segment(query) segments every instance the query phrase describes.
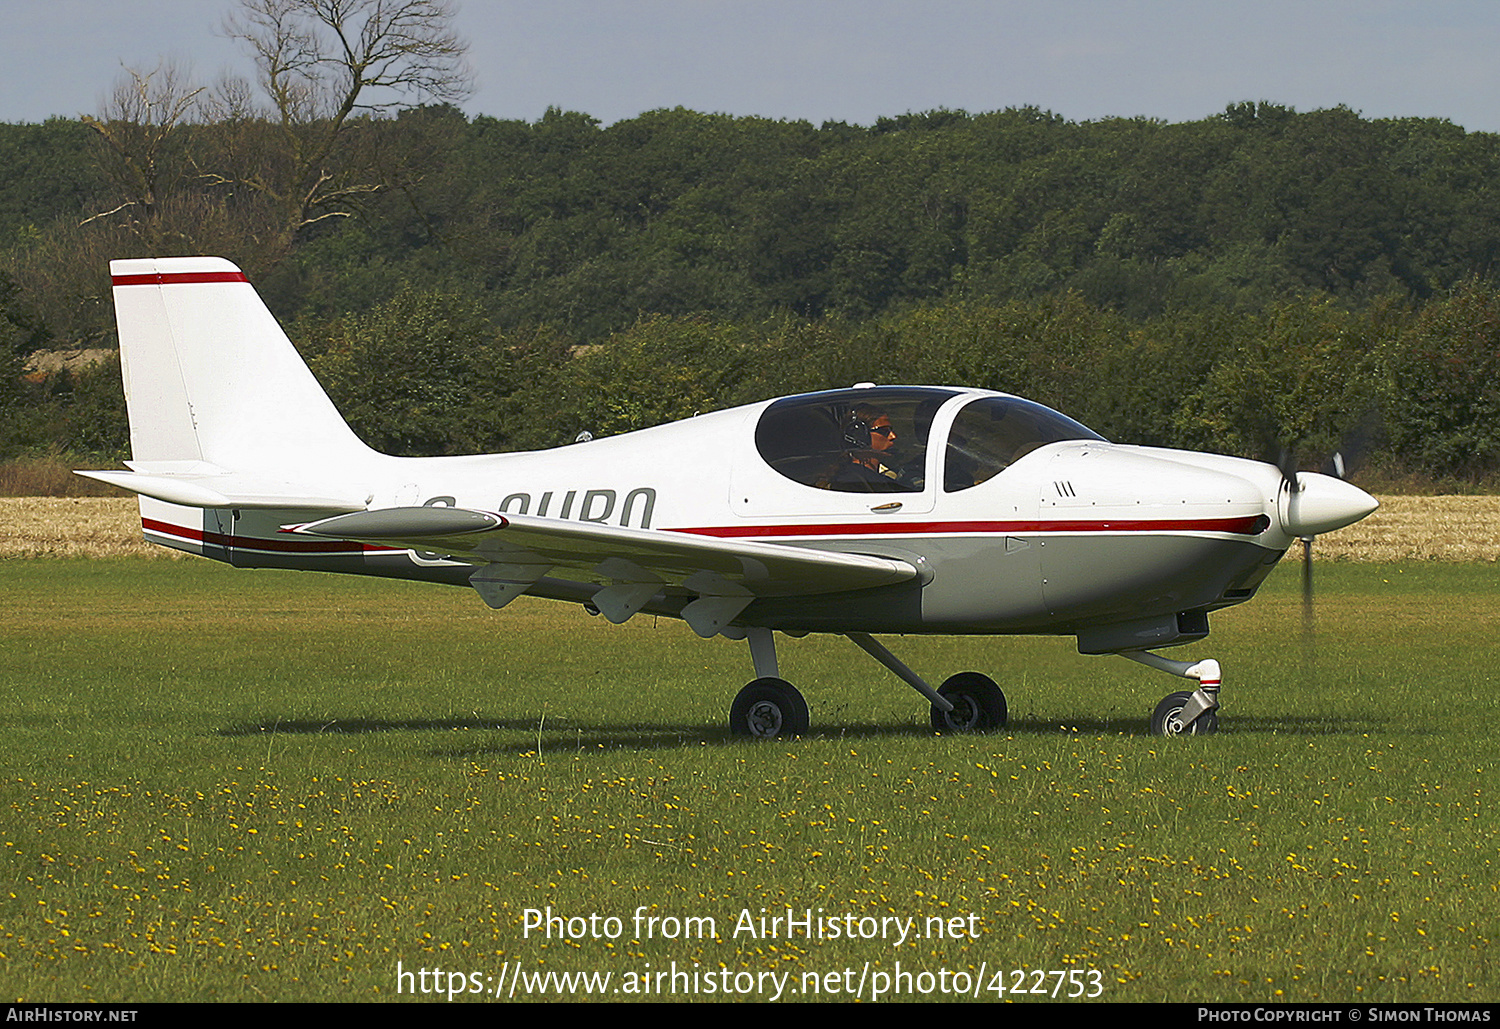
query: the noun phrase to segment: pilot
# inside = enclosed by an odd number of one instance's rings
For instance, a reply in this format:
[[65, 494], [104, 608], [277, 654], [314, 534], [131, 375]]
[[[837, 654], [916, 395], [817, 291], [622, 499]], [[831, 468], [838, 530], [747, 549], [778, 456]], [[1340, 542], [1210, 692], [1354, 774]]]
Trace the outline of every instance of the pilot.
[[899, 480], [897, 471], [885, 465], [882, 460], [895, 444], [897, 434], [887, 414], [869, 405], [860, 405], [846, 415], [842, 427], [846, 459], [835, 471], [829, 484], [834, 489], [877, 492], [906, 489]]

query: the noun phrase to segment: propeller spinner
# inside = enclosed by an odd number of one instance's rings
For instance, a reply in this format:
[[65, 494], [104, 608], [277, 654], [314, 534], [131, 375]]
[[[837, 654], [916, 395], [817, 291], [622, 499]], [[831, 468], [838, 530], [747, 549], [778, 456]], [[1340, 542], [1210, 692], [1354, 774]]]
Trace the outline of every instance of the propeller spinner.
[[1349, 525], [1368, 515], [1378, 507], [1378, 501], [1363, 490], [1338, 478], [1318, 473], [1295, 471], [1288, 475], [1284, 473], [1284, 480], [1278, 503], [1278, 513], [1281, 526], [1287, 535], [1298, 537], [1314, 536]]

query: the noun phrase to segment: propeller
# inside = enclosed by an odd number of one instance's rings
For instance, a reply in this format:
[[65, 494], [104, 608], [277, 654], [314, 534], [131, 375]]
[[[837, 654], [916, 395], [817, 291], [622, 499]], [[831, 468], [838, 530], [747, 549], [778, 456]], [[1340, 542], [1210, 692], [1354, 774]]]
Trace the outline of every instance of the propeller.
[[[1307, 496], [1308, 487], [1313, 483], [1298, 470], [1298, 463], [1287, 448], [1282, 448], [1277, 465], [1282, 475], [1281, 491], [1284, 497], [1281, 506], [1284, 525], [1297, 534], [1303, 545], [1302, 576], [1302, 643], [1305, 666], [1310, 672], [1316, 661], [1313, 559], [1313, 547], [1318, 531], [1326, 531], [1346, 522], [1343, 516], [1359, 506], [1359, 498], [1373, 500], [1351, 485], [1345, 485], [1346, 464], [1342, 452], [1336, 452], [1330, 461], [1336, 482], [1323, 475], [1311, 474], [1311, 480], [1322, 480], [1327, 486], [1320, 485], [1313, 496]], [[1367, 509], [1355, 517], [1362, 517]]]
[[[1302, 647], [1305, 670], [1310, 670], [1315, 662], [1315, 628], [1312, 550], [1315, 534], [1300, 535], [1303, 548], [1302, 575]], [[1298, 470], [1298, 463], [1289, 448], [1283, 447], [1276, 463], [1282, 475], [1281, 491], [1287, 498], [1284, 510], [1290, 512], [1293, 501], [1303, 489]], [[1339, 458], [1340, 467], [1343, 461]]]
[[1303, 546], [1302, 608], [1302, 629], [1304, 658], [1310, 667], [1316, 663], [1315, 638], [1315, 626], [1312, 551], [1314, 536], [1305, 536], [1301, 538]]
[[[1300, 537], [1303, 544], [1303, 579], [1302, 584], [1304, 649], [1311, 665], [1316, 659], [1314, 644], [1315, 621], [1313, 599], [1313, 576], [1312, 553], [1315, 535], [1305, 535]], [[1332, 469], [1338, 480], [1346, 480], [1346, 467], [1342, 452], [1335, 452], [1331, 460]]]
[[1285, 534], [1301, 540], [1303, 546], [1302, 575], [1302, 637], [1305, 669], [1311, 674], [1315, 659], [1314, 645], [1315, 621], [1313, 568], [1313, 545], [1317, 535], [1355, 522], [1374, 511], [1378, 504], [1369, 494], [1348, 482], [1345, 453], [1351, 446], [1358, 452], [1374, 431], [1367, 418], [1343, 439], [1344, 444], [1318, 472], [1302, 471], [1290, 447], [1282, 444], [1274, 452], [1268, 446], [1264, 452], [1279, 453], [1275, 465], [1282, 476], [1277, 502], [1279, 523]]

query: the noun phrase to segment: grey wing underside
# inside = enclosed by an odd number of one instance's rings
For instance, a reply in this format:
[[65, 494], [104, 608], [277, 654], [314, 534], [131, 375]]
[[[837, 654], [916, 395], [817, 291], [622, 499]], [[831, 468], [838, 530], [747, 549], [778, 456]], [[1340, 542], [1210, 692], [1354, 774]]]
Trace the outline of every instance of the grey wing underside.
[[420, 507], [355, 512], [287, 528], [294, 533], [436, 552], [477, 566], [469, 581], [491, 607], [501, 607], [549, 576], [599, 585], [591, 603], [612, 622], [622, 622], [667, 593], [685, 599], [680, 615], [703, 637], [722, 632], [755, 599], [833, 594], [900, 584], [918, 576], [914, 565], [895, 559], [662, 530], [647, 530], [458, 508]]

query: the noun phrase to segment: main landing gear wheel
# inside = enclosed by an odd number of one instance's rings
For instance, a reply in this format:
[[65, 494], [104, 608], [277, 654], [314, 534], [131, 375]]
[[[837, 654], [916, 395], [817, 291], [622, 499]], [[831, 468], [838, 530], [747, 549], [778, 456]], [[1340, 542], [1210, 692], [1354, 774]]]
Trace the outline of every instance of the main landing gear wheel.
[[804, 698], [790, 683], [775, 677], [761, 677], [747, 684], [737, 695], [730, 709], [729, 726], [732, 735], [764, 739], [780, 738], [807, 734], [810, 724], [809, 710]]
[[950, 677], [938, 690], [939, 695], [954, 705], [952, 712], [945, 712], [935, 705], [931, 709], [932, 728], [939, 733], [966, 733], [983, 732], [1005, 727], [1008, 715], [1006, 699], [999, 686], [989, 677], [977, 672], [963, 672]]
[[1152, 735], [1163, 736], [1198, 735], [1218, 732], [1217, 712], [1213, 710], [1204, 711], [1191, 723], [1184, 725], [1182, 721], [1183, 709], [1193, 694], [1187, 691], [1179, 691], [1166, 696], [1157, 706], [1151, 718], [1150, 730]]

